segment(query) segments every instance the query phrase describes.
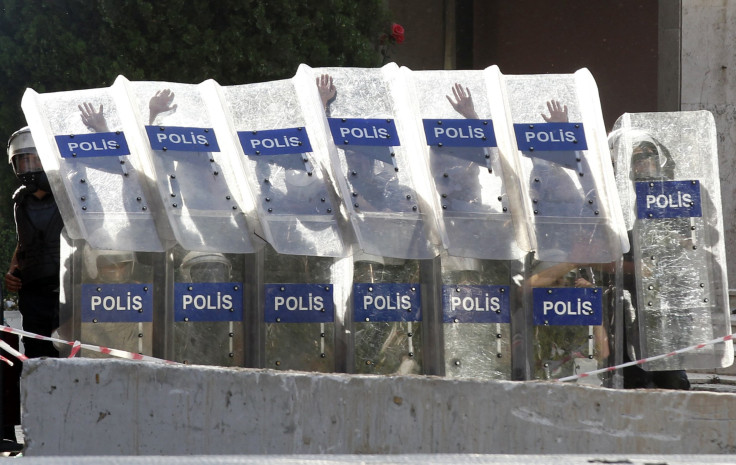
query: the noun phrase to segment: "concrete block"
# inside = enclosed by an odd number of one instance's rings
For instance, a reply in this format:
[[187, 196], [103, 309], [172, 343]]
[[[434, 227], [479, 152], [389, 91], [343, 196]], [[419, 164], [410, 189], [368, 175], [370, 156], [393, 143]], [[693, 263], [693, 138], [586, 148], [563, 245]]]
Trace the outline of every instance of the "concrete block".
[[22, 378], [23, 422], [28, 456], [62, 455], [307, 454], [568, 454], [591, 453], [669, 454], [733, 454], [736, 442], [736, 405], [732, 394], [664, 391], [623, 391], [552, 382], [516, 382], [443, 379], [438, 377], [333, 375], [208, 367], [164, 365], [114, 360], [74, 359], [48, 359], [27, 361]]

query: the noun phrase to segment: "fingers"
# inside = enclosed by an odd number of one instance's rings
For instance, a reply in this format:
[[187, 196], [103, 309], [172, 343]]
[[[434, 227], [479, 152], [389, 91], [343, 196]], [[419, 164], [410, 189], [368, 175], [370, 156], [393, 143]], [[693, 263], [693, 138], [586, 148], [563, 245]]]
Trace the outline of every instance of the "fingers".
[[319, 88], [325, 90], [330, 91], [334, 89], [333, 78], [328, 74], [323, 74], [316, 78], [316, 83]]
[[15, 292], [21, 288], [22, 280], [9, 272], [5, 276], [5, 285], [8, 291]]
[[164, 100], [169, 100], [167, 101], [173, 100], [175, 94], [168, 89], [165, 89], [157, 91], [153, 98]]
[[469, 88], [465, 87], [465, 89], [460, 83], [455, 83], [452, 89], [453, 94], [457, 103], [458, 104], [466, 100], [471, 100], [472, 98]]

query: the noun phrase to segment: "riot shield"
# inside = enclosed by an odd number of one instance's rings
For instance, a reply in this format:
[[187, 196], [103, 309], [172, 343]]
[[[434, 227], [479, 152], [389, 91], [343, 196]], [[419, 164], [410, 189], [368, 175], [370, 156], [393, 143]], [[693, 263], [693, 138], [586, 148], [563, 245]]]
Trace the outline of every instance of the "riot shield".
[[[533, 317], [533, 337], [529, 338], [531, 355], [531, 377], [535, 379], [555, 379], [596, 370], [617, 364], [615, 340], [616, 323], [613, 317], [616, 303], [613, 292], [616, 288], [616, 267], [609, 264], [588, 264], [534, 260], [527, 278], [527, 308], [531, 308]], [[577, 382], [601, 386], [614, 387], [614, 373], [608, 372], [581, 379]]]
[[[517, 232], [512, 221], [511, 210], [519, 207], [518, 195], [510, 198], [506, 186], [506, 179], [513, 181], [511, 174], [505, 178], [503, 163], [498, 150], [484, 71], [410, 71], [404, 67], [403, 73], [413, 98], [412, 103], [418, 112], [426, 141], [423, 145], [434, 191], [432, 198], [438, 213], [440, 230], [445, 248], [451, 256], [501, 260], [522, 258], [526, 251], [519, 248], [516, 238]], [[505, 127], [505, 121], [501, 121], [501, 129]], [[525, 229], [521, 228], [520, 234], [524, 235]], [[497, 104], [502, 108], [502, 101]]]
[[243, 274], [245, 268], [243, 255], [208, 252], [187, 251], [177, 247], [170, 253], [174, 269], [174, 317], [172, 342], [173, 360], [183, 363], [225, 366], [244, 366], [244, 315], [245, 311]]
[[518, 155], [527, 221], [538, 260], [589, 263], [606, 263], [615, 261], [629, 247], [620, 213], [617, 194], [595, 82], [589, 72], [583, 69], [568, 75], [550, 75], [498, 76], [505, 93], [508, 116], [513, 124], [514, 140]]
[[94, 248], [115, 248], [123, 250], [162, 251], [163, 247], [158, 235], [153, 215], [154, 211], [147, 196], [146, 182], [137, 150], [129, 143], [129, 133], [125, 131], [120, 109], [109, 89], [95, 89], [67, 92], [40, 94], [28, 89], [24, 95], [22, 105], [69, 236], [74, 240], [86, 239]]
[[[69, 313], [61, 315], [61, 328], [73, 328], [72, 338], [88, 344], [147, 355], [153, 355], [153, 332], [155, 287], [153, 266], [149, 265], [157, 254], [119, 250], [98, 249], [83, 241], [74, 241], [73, 246], [67, 249], [71, 254], [62, 258], [63, 263], [75, 263], [71, 284], [65, 291], [65, 300], [71, 300], [74, 308], [73, 321], [68, 321]], [[108, 357], [103, 353], [83, 349], [80, 354], [85, 357]]]
[[[417, 108], [425, 138], [424, 151], [434, 190], [433, 199], [445, 250], [441, 255], [441, 288], [442, 328], [444, 375], [452, 377], [467, 377], [511, 379], [512, 357], [511, 310], [519, 291], [511, 280], [512, 268], [516, 268], [526, 251], [519, 247], [518, 235], [524, 247], [528, 247], [518, 187], [513, 167], [499, 153], [490, 99], [495, 97], [502, 135], [506, 125], [501, 94], [488, 90], [485, 71], [411, 71], [403, 69], [413, 104]], [[512, 214], [515, 210], [519, 227], [515, 228]]]
[[518, 290], [511, 278], [516, 270], [516, 262], [452, 257], [442, 253], [441, 257], [442, 269], [442, 324], [444, 372], [447, 377], [468, 377], [488, 379], [512, 379], [512, 350], [511, 311], [517, 307]]
[[425, 373], [424, 358], [424, 349], [425, 327], [422, 300], [420, 271], [421, 261], [365, 256], [356, 257], [353, 278], [353, 337], [354, 353], [352, 370], [357, 373], [372, 374], [421, 374]]
[[[517, 151], [520, 182], [534, 255], [526, 261], [523, 302], [528, 315], [526, 347], [530, 378], [552, 379], [614, 365], [620, 358], [615, 346], [618, 322], [613, 318], [616, 302], [611, 295], [617, 284], [616, 262], [628, 247], [595, 83], [586, 69], [573, 74], [560, 75], [496, 76], [504, 93], [507, 115], [513, 126], [513, 143]], [[610, 373], [583, 379], [597, 385], [615, 386], [621, 379]]]
[[[706, 111], [689, 112], [625, 114], [617, 121], [610, 139], [615, 156], [617, 181], [627, 226], [632, 238], [632, 252], [627, 257], [625, 296], [631, 310], [626, 316], [629, 355], [633, 360], [671, 353], [677, 350], [731, 334], [726, 277], [726, 270], [715, 123], [711, 114]], [[648, 363], [642, 367], [653, 371], [697, 368], [716, 368], [730, 366], [733, 362], [733, 349], [731, 340]]]
[[[307, 104], [311, 95], [318, 102], [317, 89], [312, 81], [307, 88], [298, 91], [292, 79], [257, 84], [223, 87], [218, 93], [223, 103], [230, 133], [237, 134], [239, 144], [232, 146], [232, 152], [237, 154], [238, 166], [245, 182], [241, 185], [250, 187], [263, 231], [263, 238], [279, 253], [286, 254], [324, 256], [345, 256], [349, 249], [344, 243], [340, 222], [341, 209], [336, 187], [329, 175], [329, 160], [325, 143], [314, 139], [325, 136], [307, 124], [303, 115], [301, 99]], [[306, 106], [311, 110], [317, 106]]]
[[330, 159], [351, 222], [355, 231], [359, 248], [371, 255], [411, 259], [433, 258], [437, 255], [439, 243], [430, 198], [429, 179], [422, 163], [416, 163], [411, 154], [412, 150], [419, 149], [419, 133], [412, 118], [398, 118], [400, 111], [412, 112], [398, 68], [394, 63], [379, 69], [335, 68], [312, 69], [304, 65], [299, 68], [297, 78], [306, 85], [312, 85], [323, 75], [328, 76], [336, 93], [325, 104], [327, 120], [316, 112], [305, 115], [315, 128], [320, 127], [327, 136]]
[[261, 365], [271, 369], [322, 372], [334, 372], [340, 356], [336, 351], [336, 326], [343, 317], [345, 305], [337, 298], [339, 294], [332, 283], [346, 280], [339, 271], [341, 263], [352, 259], [337, 260], [333, 258], [279, 254], [268, 245], [264, 250], [263, 266], [264, 270], [264, 307], [262, 313], [264, 347]]
[[146, 172], [153, 181], [158, 203], [157, 215], [162, 216], [160, 223], [168, 223], [177, 243], [186, 250], [228, 253], [252, 253], [254, 249], [244, 211], [244, 201], [238, 188], [233, 158], [234, 154], [221, 151], [218, 143], [224, 138], [231, 137], [226, 128], [213, 127], [210, 112], [197, 85], [159, 82], [130, 82], [120, 75], [115, 84], [116, 94], [121, 101], [126, 100], [127, 105], [119, 105], [126, 109], [125, 120], [136, 124], [129, 131], [142, 149]]

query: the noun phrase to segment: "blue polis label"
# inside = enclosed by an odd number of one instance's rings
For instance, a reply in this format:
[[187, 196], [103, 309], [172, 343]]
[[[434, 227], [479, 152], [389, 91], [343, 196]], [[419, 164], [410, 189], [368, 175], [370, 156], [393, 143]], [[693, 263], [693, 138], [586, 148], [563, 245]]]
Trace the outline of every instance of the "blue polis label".
[[474, 285], [443, 285], [443, 323], [510, 323], [510, 303], [509, 296], [510, 286]]
[[423, 122], [427, 145], [442, 147], [442, 146], [453, 147], [496, 147], [497, 145], [492, 120], [468, 119], [424, 119]]
[[82, 284], [81, 292], [82, 322], [86, 323], [109, 322], [152, 322], [153, 310], [153, 286], [149, 284]]
[[220, 150], [213, 128], [207, 128], [180, 127], [172, 126], [146, 126], [146, 130], [151, 146], [153, 150], [175, 151], [198, 152], [217, 152]]
[[535, 325], [602, 325], [602, 288], [533, 288], [533, 316]]
[[587, 150], [587, 144], [584, 131], [584, 127], [582, 123], [560, 123], [553, 123], [514, 124], [514, 128], [518, 150], [531, 152], [540, 151], [554, 151]]
[[294, 128], [270, 130], [252, 131], [239, 131], [238, 136], [242, 147], [245, 154], [250, 156], [267, 155], [277, 155], [312, 152], [311, 144], [305, 127]]
[[264, 322], [269, 323], [334, 323], [334, 305], [332, 284], [265, 284], [265, 303]]
[[347, 145], [368, 146], [399, 146], [400, 143], [396, 127], [393, 119], [358, 119], [336, 118], [329, 118], [329, 124], [335, 145], [339, 147]]
[[392, 322], [421, 321], [420, 290], [419, 284], [397, 283], [355, 283], [353, 288], [354, 298], [354, 322]]
[[243, 321], [243, 284], [236, 282], [214, 283], [178, 283], [174, 283], [174, 318], [175, 322], [188, 321], [192, 322], [233, 321]]
[[105, 132], [103, 133], [82, 134], [68, 135], [56, 135], [55, 139], [62, 158], [96, 157], [129, 155], [130, 151], [125, 136], [123, 132]]
[[700, 183], [696, 179], [688, 181], [659, 181], [637, 182], [635, 184], [637, 211], [637, 217], [641, 219], [676, 218], [681, 217], [702, 217]]

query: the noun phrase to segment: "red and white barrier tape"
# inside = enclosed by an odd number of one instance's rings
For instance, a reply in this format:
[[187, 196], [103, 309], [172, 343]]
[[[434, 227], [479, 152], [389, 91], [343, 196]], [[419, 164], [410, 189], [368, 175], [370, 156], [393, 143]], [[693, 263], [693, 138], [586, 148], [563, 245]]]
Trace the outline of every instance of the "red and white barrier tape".
[[[27, 360], [27, 357], [23, 354], [15, 349], [4, 341], [0, 340], [0, 347], [4, 350], [17, 358], [22, 361]], [[12, 366], [14, 365], [7, 359], [4, 360]]]
[[576, 375], [560, 378], [557, 381], [565, 382], [587, 377], [603, 373], [610, 372], [627, 367], [637, 365], [641, 365], [645, 363], [670, 357], [691, 351], [698, 350], [710, 345], [733, 340], [735, 334], [729, 334], [729, 335], [711, 340], [706, 342], [680, 349], [671, 352], [626, 363], [619, 365], [596, 370]]
[[[99, 346], [84, 344], [78, 341], [73, 342], [51, 337], [43, 336], [7, 326], [0, 325], [0, 331], [6, 332], [20, 336], [73, 346], [69, 358], [73, 358], [80, 349], [85, 349], [110, 355], [116, 357], [120, 358], [170, 364], [178, 364], [175, 362], [169, 361], [145, 355]], [[27, 360], [27, 357], [11, 347], [6, 343], [0, 340], [0, 347], [15, 356], [22, 361]]]
[[[43, 336], [7, 326], [0, 325], [0, 331], [6, 332], [24, 337], [60, 343], [73, 346], [69, 358], [74, 357], [81, 348], [98, 352], [121, 358], [154, 362], [157, 363], [176, 364], [178, 363], [153, 357], [95, 345], [83, 344], [78, 341], [66, 341], [61, 339]], [[615, 371], [629, 366], [640, 365], [645, 363], [670, 357], [700, 349], [712, 345], [733, 340], [734, 334], [729, 335], [667, 353], [597, 370], [557, 379], [561, 382], [571, 381], [603, 373]], [[5, 342], [0, 339], [0, 348], [23, 361], [28, 360], [28, 358]], [[13, 362], [0, 354], [0, 361], [5, 362], [12, 366]]]

